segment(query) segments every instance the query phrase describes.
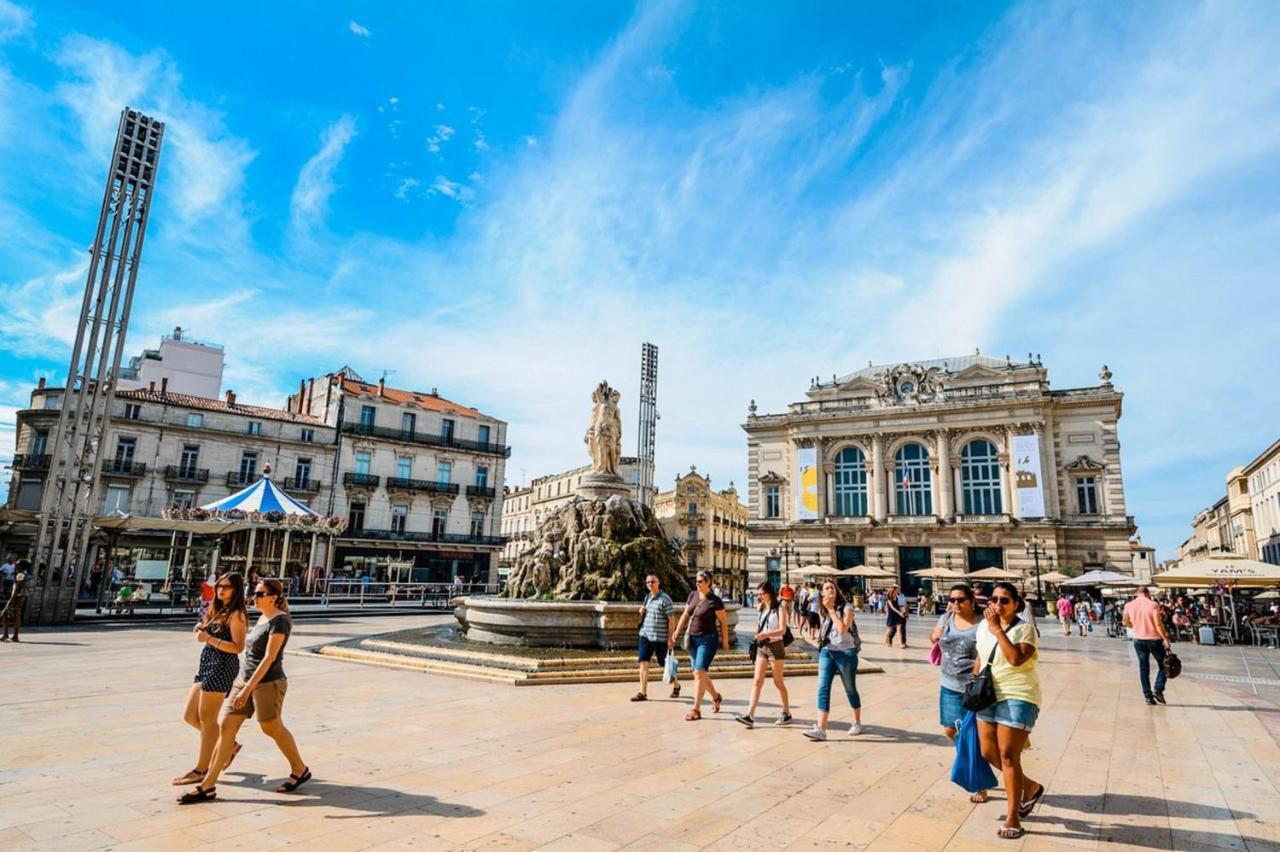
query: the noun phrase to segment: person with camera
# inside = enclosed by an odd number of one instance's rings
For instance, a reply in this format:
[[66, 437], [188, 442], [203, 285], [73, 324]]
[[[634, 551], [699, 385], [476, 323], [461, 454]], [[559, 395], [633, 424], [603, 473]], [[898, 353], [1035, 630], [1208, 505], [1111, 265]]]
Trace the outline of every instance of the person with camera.
[[979, 676], [984, 666], [989, 666], [995, 702], [976, 712], [982, 756], [1003, 776], [1007, 799], [1007, 817], [996, 835], [1003, 839], [1019, 839], [1026, 833], [1020, 819], [1029, 816], [1044, 795], [1045, 786], [1025, 776], [1020, 760], [1039, 713], [1041, 690], [1036, 666], [1038, 659], [1036, 628], [1019, 617], [1024, 598], [1012, 584], [1003, 581], [994, 586], [977, 632], [973, 674]]
[[750, 702], [746, 713], [736, 715], [734, 720], [748, 728], [754, 727], [754, 717], [763, 687], [767, 670], [771, 670], [773, 681], [781, 700], [782, 712], [774, 722], [775, 726], [785, 726], [793, 720], [789, 710], [789, 696], [784, 680], [785, 647], [789, 630], [787, 626], [786, 607], [782, 606], [772, 584], [766, 580], [757, 587], [757, 596], [759, 614], [757, 628], [749, 649], [754, 664], [754, 680]]

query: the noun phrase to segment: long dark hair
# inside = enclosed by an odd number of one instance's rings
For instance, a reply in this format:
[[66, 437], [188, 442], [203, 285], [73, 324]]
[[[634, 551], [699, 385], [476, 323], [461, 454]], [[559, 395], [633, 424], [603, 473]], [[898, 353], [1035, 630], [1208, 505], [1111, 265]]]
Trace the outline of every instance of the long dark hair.
[[284, 587], [280, 580], [275, 578], [261, 578], [257, 581], [266, 588], [270, 594], [276, 597], [276, 607], [287, 613], [289, 612], [288, 602], [285, 598], [285, 592]]
[[764, 580], [757, 586], [757, 590], [761, 598], [761, 603], [763, 603], [763, 595], [769, 596], [769, 610], [776, 609], [780, 606], [778, 595], [772, 583], [768, 580]]
[[[247, 620], [246, 602], [243, 576], [235, 572], [229, 572], [216, 579], [214, 584], [215, 590], [214, 595], [203, 622], [202, 626], [206, 627], [216, 619], [227, 623], [233, 615], [238, 613]], [[216, 588], [224, 581], [228, 582], [232, 588], [231, 601], [224, 605]]]
[[1015, 604], [1020, 613], [1025, 603], [1025, 599], [1016, 587], [1012, 583], [1005, 581], [994, 583], [993, 590], [1001, 589], [1009, 593]]
[[828, 584], [832, 585], [835, 592], [835, 603], [837, 611], [842, 611], [848, 602], [838, 584], [832, 579], [822, 581], [818, 588], [818, 593], [820, 597], [822, 592], [822, 587]]

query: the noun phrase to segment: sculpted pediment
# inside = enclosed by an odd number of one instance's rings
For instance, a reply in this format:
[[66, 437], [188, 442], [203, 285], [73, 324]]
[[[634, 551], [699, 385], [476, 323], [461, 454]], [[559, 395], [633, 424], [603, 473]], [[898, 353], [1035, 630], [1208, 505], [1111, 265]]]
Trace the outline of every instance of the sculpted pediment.
[[1100, 472], [1104, 469], [1104, 465], [1086, 455], [1080, 455], [1073, 461], [1064, 466], [1064, 470], [1075, 472]]
[[962, 381], [970, 379], [996, 379], [1001, 378], [1005, 375], [1000, 371], [991, 367], [979, 364], [975, 364], [949, 376], [950, 381]]
[[774, 471], [770, 470], [759, 478], [759, 482], [762, 484], [781, 484], [785, 483], [785, 479]]

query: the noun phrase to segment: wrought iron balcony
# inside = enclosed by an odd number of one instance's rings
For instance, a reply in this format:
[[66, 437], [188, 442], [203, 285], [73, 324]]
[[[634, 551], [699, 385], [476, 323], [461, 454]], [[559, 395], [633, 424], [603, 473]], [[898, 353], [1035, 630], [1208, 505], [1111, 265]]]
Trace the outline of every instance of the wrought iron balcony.
[[385, 438], [405, 442], [452, 448], [505, 458], [510, 456], [511, 448], [505, 445], [461, 439], [451, 435], [433, 434], [396, 428], [374, 426], [351, 421], [342, 423], [341, 429], [343, 433]]
[[685, 542], [685, 549], [692, 550], [702, 550], [705, 543], [702, 539], [690, 539]]
[[208, 469], [177, 465], [168, 465], [165, 469], [165, 479], [169, 481], [189, 483], [204, 483], [208, 481], [209, 473]]
[[142, 477], [147, 469], [145, 464], [123, 459], [107, 459], [102, 462], [102, 474], [107, 476], [128, 477], [135, 478]]
[[318, 493], [321, 488], [321, 484], [319, 480], [308, 478], [287, 477], [284, 481], [283, 486], [286, 491], [302, 493]]
[[16, 454], [13, 458], [11, 465], [14, 470], [19, 470], [32, 472], [45, 471], [49, 469], [51, 462], [51, 454]]
[[493, 499], [496, 495], [496, 489], [492, 487], [472, 485], [466, 486], [466, 497], [473, 497], [486, 498]]
[[252, 484], [260, 478], [256, 472], [247, 474], [240, 471], [228, 471], [226, 479], [226, 483], [229, 488], [241, 488]]
[[459, 493], [459, 485], [454, 483], [443, 483], [435, 481], [396, 477], [387, 477], [387, 488], [391, 490], [400, 490], [421, 491], [440, 494], [455, 495]]
[[349, 472], [344, 474], [343, 478], [344, 484], [350, 486], [377, 487], [381, 480], [381, 476], [364, 473], [359, 473]]
[[504, 545], [506, 539], [501, 536], [492, 536], [440, 533], [428, 531], [400, 531], [392, 529], [379, 529], [364, 528], [357, 530], [349, 529], [343, 534], [342, 538], [429, 543], [491, 546], [495, 547]]

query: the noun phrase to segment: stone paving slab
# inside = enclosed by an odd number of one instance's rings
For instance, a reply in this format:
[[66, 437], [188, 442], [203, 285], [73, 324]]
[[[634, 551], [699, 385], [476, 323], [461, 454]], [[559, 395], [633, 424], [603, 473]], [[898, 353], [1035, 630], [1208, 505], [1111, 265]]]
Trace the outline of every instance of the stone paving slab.
[[[863, 658], [885, 672], [859, 681], [866, 733], [855, 739], [844, 734], [849, 715], [837, 699], [831, 741], [814, 745], [799, 735], [814, 716], [814, 680], [798, 677], [791, 685], [795, 723], [787, 729], [770, 726], [778, 704], [768, 685], [755, 731], [731, 722], [748, 697], [749, 682], [724, 681], [725, 712], [691, 725], [681, 720], [690, 700], [631, 704], [629, 684], [554, 685], [531, 691], [293, 654], [285, 660], [291, 684], [284, 714], [317, 778], [292, 797], [272, 792], [288, 769], [272, 744], [251, 722], [241, 734], [246, 746], [212, 804], [179, 808], [167, 780], [192, 765], [197, 737], [179, 718], [198, 651], [184, 628], [94, 626], [29, 631], [24, 645], [0, 647], [0, 849], [261, 849], [295, 845], [321, 849], [894, 849], [1280, 849], [1280, 688], [1265, 682], [1280, 675], [1280, 652], [1251, 648], [1179, 646], [1185, 675], [1169, 686], [1170, 706], [1150, 708], [1141, 701], [1132, 651], [1118, 639], [1045, 636], [1041, 664], [1045, 704], [1024, 764], [1050, 790], [1020, 843], [996, 840], [1005, 800], [998, 791], [987, 805], [975, 806], [948, 779], [952, 751], [937, 730], [937, 673], [920, 649], [864, 648]], [[293, 650], [404, 627], [401, 618], [311, 619], [298, 623]], [[448, 616], [422, 616], [421, 624], [443, 623]]]

